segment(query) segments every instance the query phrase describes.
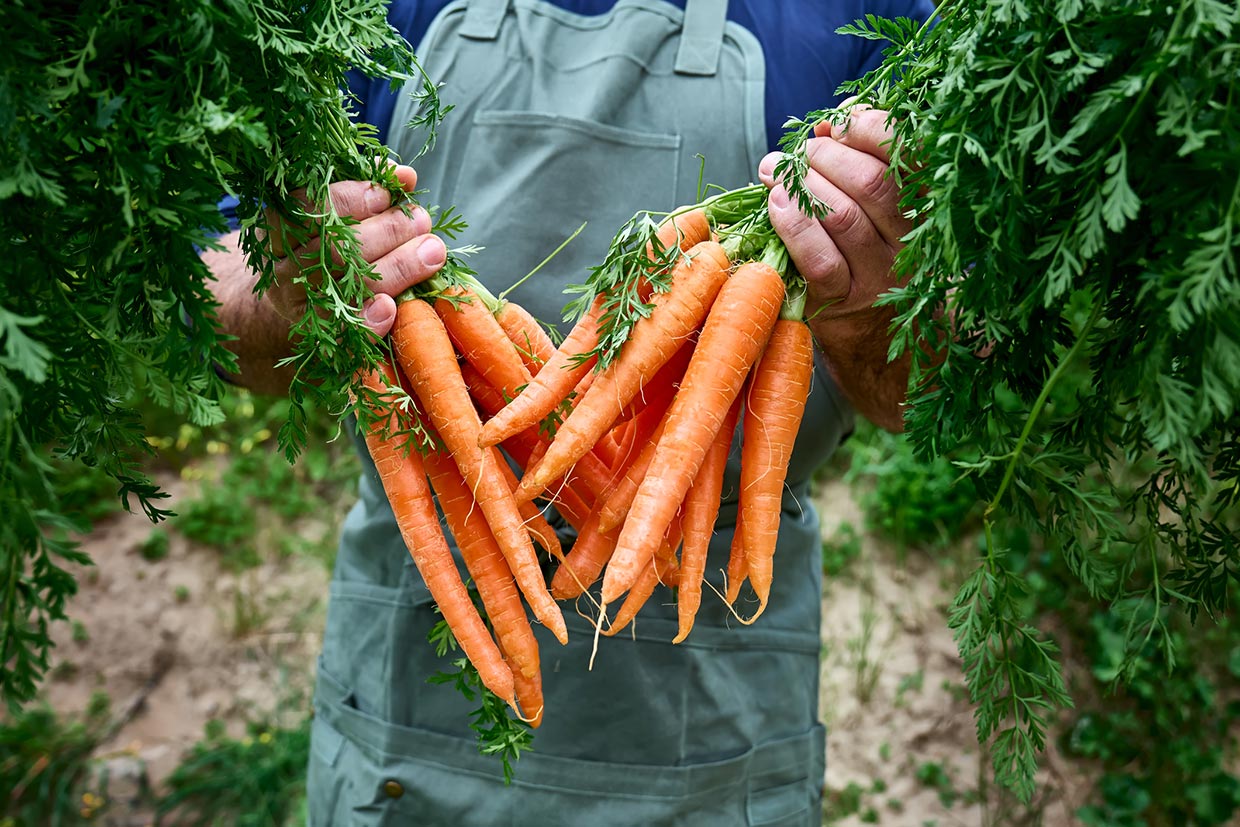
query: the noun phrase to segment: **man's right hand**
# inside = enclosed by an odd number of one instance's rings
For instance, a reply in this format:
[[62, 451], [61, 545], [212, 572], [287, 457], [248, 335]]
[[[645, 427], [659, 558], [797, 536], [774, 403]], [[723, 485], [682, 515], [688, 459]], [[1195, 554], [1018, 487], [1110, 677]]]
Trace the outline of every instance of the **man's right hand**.
[[[275, 219], [270, 253], [275, 257], [276, 282], [260, 297], [253, 292], [259, 276], [248, 264], [239, 247], [239, 233], [234, 232], [220, 239], [226, 250], [205, 252], [202, 257], [214, 275], [213, 290], [220, 304], [219, 319], [224, 332], [236, 338], [229, 345], [239, 358], [237, 382], [257, 392], [281, 394], [287, 391], [291, 372], [274, 368], [276, 363], [292, 353], [289, 337], [290, 326], [304, 315], [307, 300], [304, 286], [295, 279], [305, 267], [318, 261], [319, 239], [311, 237], [296, 245]], [[364, 323], [379, 336], [387, 335], [395, 319], [397, 294], [435, 274], [444, 264], [447, 252], [443, 241], [430, 233], [431, 219], [421, 206], [407, 210], [392, 206], [389, 192], [362, 180], [332, 183], [329, 195], [338, 214], [356, 219], [355, 229], [364, 259], [372, 265], [378, 277], [370, 283], [375, 294], [362, 309]], [[408, 166], [396, 166], [395, 171], [407, 192], [416, 186], [416, 173]], [[292, 193], [304, 199], [305, 191]]]
[[[369, 283], [375, 295], [363, 309], [365, 323], [379, 336], [386, 336], [395, 318], [395, 295], [435, 274], [446, 261], [446, 249], [443, 241], [430, 233], [431, 219], [424, 208], [414, 207], [407, 212], [398, 206], [392, 206], [389, 193], [382, 188], [363, 181], [344, 181], [330, 185], [332, 203], [339, 215], [352, 217], [358, 221], [354, 227], [364, 259], [372, 265], [379, 278]], [[315, 236], [298, 246], [285, 231], [278, 217], [268, 214], [273, 228], [270, 247], [275, 260], [276, 281], [267, 294], [276, 313], [290, 324], [301, 318], [306, 310], [306, 290], [294, 280], [301, 270], [318, 262], [321, 241]], [[407, 166], [396, 166], [395, 171], [405, 190], [414, 191], [417, 178], [414, 170]], [[304, 189], [293, 192], [293, 197], [306, 203]]]

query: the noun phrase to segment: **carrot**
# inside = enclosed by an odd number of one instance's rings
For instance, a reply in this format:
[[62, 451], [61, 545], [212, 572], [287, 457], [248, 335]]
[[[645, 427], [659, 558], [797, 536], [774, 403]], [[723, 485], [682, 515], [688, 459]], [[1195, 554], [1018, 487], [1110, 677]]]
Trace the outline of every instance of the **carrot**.
[[[528, 502], [518, 502], [518, 509], [524, 523], [533, 540], [554, 557], [561, 560], [563, 556], [562, 546], [554, 529], [548, 522], [536, 504]], [[506, 460], [498, 452], [498, 447], [492, 447], [484, 450], [496, 453], [496, 461], [512, 491], [518, 486], [518, 479]]]
[[531, 378], [524, 361], [489, 307], [485, 297], [472, 288], [452, 285], [443, 289], [433, 305], [456, 349], [465, 360], [481, 372], [491, 384], [500, 390], [509, 398], [513, 397]]
[[615, 552], [604, 576], [602, 601], [608, 604], [628, 589], [659, 545], [741, 388], [752, 365], [758, 359], [777, 319], [784, 296], [784, 284], [778, 272], [761, 262], [750, 262], [740, 266], [722, 288], [707, 317], [679, 392], [668, 411], [663, 435], [659, 439], [652, 464], [640, 486], [622, 528]]
[[629, 624], [649, 599], [658, 584], [665, 580], [661, 572], [668, 562], [675, 563], [675, 548], [680, 544], [680, 529], [678, 523], [673, 523], [668, 535], [661, 544], [659, 554], [649, 560], [626, 597], [618, 613], [604, 634], [610, 636], [614, 635]]
[[654, 375], [642, 388], [638, 395], [622, 410], [619, 419], [623, 421], [630, 421], [651, 406], [665, 411], [678, 389], [696, 346], [696, 335], [691, 333], [674, 354]]
[[670, 290], [652, 296], [653, 308], [648, 316], [638, 321], [616, 359], [598, 375], [593, 385], [561, 425], [543, 460], [533, 469], [528, 470], [521, 484], [527, 496], [536, 495], [587, 452], [596, 440], [611, 428], [623, 408], [639, 394], [647, 380], [672, 356], [686, 337], [701, 324], [727, 277], [728, 260], [722, 246], [710, 241], [697, 244], [674, 268]]
[[534, 426], [554, 410], [595, 364], [595, 357], [577, 359], [580, 354], [590, 351], [597, 344], [598, 326], [602, 313], [601, 297], [574, 326], [555, 353], [508, 406], [485, 424], [482, 431], [481, 442], [485, 445], [497, 444], [513, 434]]
[[481, 424], [458, 366], [452, 343], [439, 316], [427, 302], [415, 299], [400, 303], [391, 335], [399, 361], [424, 409], [453, 457], [493, 532], [521, 590], [537, 618], [549, 627], [559, 641], [566, 642], [567, 632], [562, 615], [546, 588], [532, 543], [525, 529], [513, 495], [492, 452], [478, 448], [478, 434]]
[[[505, 410], [483, 426], [483, 445], [497, 444], [513, 433], [532, 426], [552, 412], [595, 364], [595, 357], [579, 358], [594, 349], [598, 342], [598, 327], [603, 314], [603, 300], [600, 296], [576, 323], [555, 353], [526, 387]], [[666, 250], [675, 244], [685, 251], [710, 237], [709, 221], [704, 211], [694, 210], [664, 222], [657, 232], [658, 241]]]
[[541, 368], [556, 352], [556, 347], [541, 324], [522, 306], [514, 302], [506, 300], [501, 303], [495, 318], [518, 352], [531, 376], [535, 375]]
[[747, 622], [755, 621], [766, 608], [772, 581], [772, 564], [782, 506], [782, 495], [789, 460], [805, 408], [813, 376], [813, 339], [807, 325], [799, 320], [781, 319], [772, 334], [763, 355], [754, 369], [744, 414], [741, 471], [740, 509], [744, 512], [743, 540], [748, 576], [759, 601], [758, 609]]
[[[532, 728], [537, 728], [541, 725], [545, 706], [542, 687], [541, 670], [536, 670], [533, 675], [528, 676], [519, 670], [513, 671], [516, 700], [520, 708], [520, 718]], [[501, 641], [500, 650], [507, 658], [509, 653]], [[530, 638], [536, 643], [531, 630]]]
[[625, 447], [624, 438], [628, 431], [629, 423], [624, 422], [615, 426], [602, 436], [593, 448], [593, 452], [613, 474], [614, 480], [614, 472], [621, 458], [621, 449]]
[[[367, 427], [365, 439], [407, 548], [432, 597], [470, 662], [475, 666], [484, 685], [511, 705], [516, 703], [512, 672], [486, 628], [465, 587], [441, 528], [421, 456], [400, 433], [385, 437], [382, 419]], [[381, 394], [396, 383], [395, 373], [386, 365], [386, 371], [370, 371], [362, 376], [365, 385]]]
[[602, 633], [607, 636], [613, 636], [626, 627], [634, 618], [640, 609], [649, 599], [659, 582], [655, 561], [653, 557], [648, 560], [629, 591], [619, 611], [614, 619]]
[[677, 556], [682, 540], [682, 512], [678, 512], [668, 530], [668, 535], [660, 545], [654, 557], [657, 575], [660, 583], [671, 588], [677, 587], [680, 580], [680, 563]]
[[[540, 458], [547, 445], [547, 439], [531, 428], [508, 437], [500, 446], [523, 468], [528, 468]], [[487, 382], [478, 371], [467, 363], [460, 366], [461, 373], [472, 398], [485, 415], [490, 416], [504, 407], [505, 402], [501, 393]], [[572, 501], [569, 505], [570, 510], [584, 515], [589, 509], [588, 503], [595, 501], [594, 489], [584, 483], [579, 473], [570, 473], [569, 478], [556, 481], [551, 487], [556, 502], [563, 502], [566, 498]], [[523, 509], [530, 501], [520, 500], [517, 504]], [[596, 470], [596, 476], [605, 472]], [[601, 483], [595, 482], [595, 489]]]
[[640, 487], [653, 461], [666, 424], [665, 418], [656, 428], [649, 441], [644, 444], [634, 460], [628, 466], [608, 497], [600, 501], [599, 528], [604, 531], [608, 531], [621, 525], [625, 520]]
[[682, 517], [683, 545], [677, 597], [678, 617], [678, 633], [672, 643], [681, 643], [691, 631], [700, 603], [708, 551], [720, 505], [724, 474], [741, 403], [739, 396], [733, 403], [703, 462], [701, 469], [686, 495]]
[[738, 598], [740, 590], [748, 576], [748, 565], [745, 551], [743, 525], [743, 516], [739, 509], [733, 529], [733, 535], [730, 547], [728, 564], [726, 574], [726, 584], [725, 601], [732, 606]]
[[531, 677], [538, 674], [539, 656], [537, 645], [511, 571], [472, 495], [451, 458], [443, 453], [432, 451], [423, 460], [445, 520], [477, 589], [503, 655], [516, 669], [516, 673]]
[[557, 599], [563, 600], [576, 598], [585, 592], [598, 579], [612, 554], [618, 534], [618, 529], [607, 532], [598, 531], [598, 509], [588, 514], [583, 525], [579, 526], [577, 539], [552, 577], [551, 592]]

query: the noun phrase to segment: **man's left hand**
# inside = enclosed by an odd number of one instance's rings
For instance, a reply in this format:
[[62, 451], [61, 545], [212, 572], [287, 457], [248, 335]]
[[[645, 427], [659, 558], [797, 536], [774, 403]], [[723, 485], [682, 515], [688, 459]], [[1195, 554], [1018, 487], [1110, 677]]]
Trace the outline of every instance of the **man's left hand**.
[[873, 314], [873, 301], [894, 284], [892, 266], [896, 254], [903, 246], [901, 239], [913, 226], [899, 211], [899, 188], [887, 172], [890, 158], [888, 148], [892, 136], [887, 113], [858, 104], [843, 124], [819, 123], [806, 148], [811, 169], [805, 181], [807, 188], [831, 210], [820, 220], [801, 212], [786, 190], [772, 178], [780, 153], [766, 155], [759, 168], [760, 179], [771, 188], [769, 204], [771, 222], [787, 247], [792, 260], [808, 282], [807, 315], [824, 321], [864, 313]]

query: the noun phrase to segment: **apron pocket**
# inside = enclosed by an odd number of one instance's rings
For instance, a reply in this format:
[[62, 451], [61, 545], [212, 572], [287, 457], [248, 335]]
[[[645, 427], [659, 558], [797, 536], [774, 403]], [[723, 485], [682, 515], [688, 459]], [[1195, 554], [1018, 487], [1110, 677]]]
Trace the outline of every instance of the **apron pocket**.
[[822, 780], [823, 731], [820, 725], [802, 734], [765, 743], [743, 753], [716, 761], [673, 767], [588, 761], [537, 753], [537, 744], [516, 763], [513, 783], [505, 786], [498, 759], [478, 754], [476, 742], [422, 729], [398, 726], [357, 709], [351, 691], [337, 678], [321, 670], [316, 693], [316, 738], [329, 728], [344, 739], [331, 778], [327, 764], [315, 753], [310, 781], [311, 824], [357, 824], [369, 827], [415, 823], [451, 824], [457, 827], [596, 825], [607, 827], [713, 827], [720, 825], [797, 824], [816, 827], [820, 820], [813, 805], [819, 798]]
[[565, 285], [584, 282], [591, 267], [600, 263], [612, 237], [638, 207], [657, 208], [675, 205], [681, 140], [678, 135], [643, 132], [558, 114], [526, 111], [491, 110], [476, 113], [455, 179], [439, 197], [456, 204], [456, 193], [468, 194], [471, 214], [489, 216], [486, 224], [464, 230], [460, 241], [484, 246], [468, 260], [488, 285], [505, 288], [525, 273], [511, 271], [515, 261], [527, 269], [555, 250], [585, 220], [583, 233], [554, 257], [535, 279], [515, 289], [510, 297], [546, 323], [555, 324], [562, 318]]

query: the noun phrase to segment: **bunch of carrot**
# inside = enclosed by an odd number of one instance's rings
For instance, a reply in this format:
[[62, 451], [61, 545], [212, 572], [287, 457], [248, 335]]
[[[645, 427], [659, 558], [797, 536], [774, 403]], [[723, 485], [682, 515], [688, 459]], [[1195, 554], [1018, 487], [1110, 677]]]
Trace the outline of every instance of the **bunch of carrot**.
[[[743, 193], [678, 210], [659, 226], [647, 217], [623, 229], [579, 302], [586, 309], [558, 348], [540, 324], [515, 304], [496, 299], [468, 275], [435, 280], [401, 303], [391, 337], [393, 361], [364, 377], [367, 442], [411, 554], [445, 619], [485, 686], [537, 727], [543, 709], [538, 649], [525, 607], [563, 643], [568, 635], [557, 601], [578, 598], [602, 578], [597, 628], [612, 635], [631, 621], [659, 583], [677, 588], [678, 643], [690, 633], [702, 599], [707, 548], [714, 531], [728, 456], [738, 423], [742, 434], [740, 500], [725, 589], [731, 604], [748, 578], [759, 601], [750, 623], [767, 607], [786, 469], [809, 391], [813, 368], [811, 336], [802, 316], [804, 296], [763, 211], [743, 201], [759, 193]], [[535, 501], [549, 502], [576, 529], [578, 538], [566, 554]], [[471, 599], [435, 513], [436, 497], [483, 607], [485, 619]], [[543, 576], [535, 544], [559, 563], [549, 583]], [[739, 210], [745, 219], [722, 223]], [[519, 480], [506, 459], [523, 469]], [[607, 613], [623, 597], [614, 619]]]

